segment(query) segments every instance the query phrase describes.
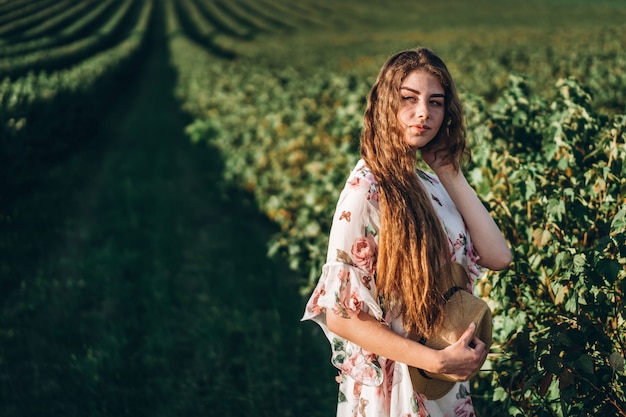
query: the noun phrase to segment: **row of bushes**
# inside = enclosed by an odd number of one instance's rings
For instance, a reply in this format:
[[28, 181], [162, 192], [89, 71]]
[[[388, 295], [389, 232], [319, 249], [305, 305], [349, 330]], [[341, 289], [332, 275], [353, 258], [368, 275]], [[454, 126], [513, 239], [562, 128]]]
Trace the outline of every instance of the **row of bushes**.
[[258, 48], [258, 44], [251, 41], [264, 34], [285, 34], [297, 31], [300, 27], [325, 24], [322, 16], [325, 10], [324, 6], [313, 2], [301, 2], [296, 5], [271, 0], [257, 1], [242, 0], [234, 1], [186, 0], [174, 0], [172, 4], [172, 13], [179, 22], [179, 30], [192, 40], [205, 48], [215, 56], [230, 59], [242, 55], [246, 56], [254, 53], [250, 50]]
[[0, 59], [0, 74], [4, 77], [14, 78], [23, 75], [28, 72], [41, 70], [52, 71], [70, 66], [111, 46], [120, 38], [126, 35], [133, 24], [133, 20], [136, 16], [133, 12], [133, 7], [139, 4], [134, 0], [125, 0], [107, 22], [88, 36], [83, 37], [70, 43], [42, 49], [32, 52]]
[[476, 141], [473, 165], [469, 172], [480, 194], [502, 226], [514, 251], [514, 263], [506, 272], [489, 274], [479, 283], [482, 294], [490, 299], [496, 315], [496, 353], [490, 361], [494, 372], [484, 375], [481, 392], [493, 392], [497, 411], [518, 415], [623, 415], [626, 411], [624, 360], [626, 338], [622, 330], [626, 322], [626, 167], [623, 162], [626, 155], [626, 115], [603, 115], [594, 110], [589, 93], [574, 79], [562, 79], [556, 82], [553, 101], [530, 95], [524, 78], [511, 77], [507, 88], [493, 105], [486, 108], [481, 104], [473, 106], [471, 129]]
[[[477, 403], [489, 404], [488, 415], [623, 415], [626, 411], [624, 360], [626, 341], [622, 332], [626, 311], [623, 295], [626, 291], [626, 186], [624, 160], [626, 156], [626, 118], [610, 110], [624, 100], [616, 95], [607, 100], [621, 100], [610, 105], [602, 97], [593, 99], [589, 93], [608, 82], [625, 87], [623, 76], [607, 80], [600, 69], [598, 55], [588, 57], [584, 82], [569, 77], [553, 78], [552, 86], [540, 95], [531, 92], [536, 78], [507, 74], [498, 63], [501, 87], [487, 97], [463, 94], [474, 158], [467, 175], [504, 230], [515, 254], [514, 265], [503, 273], [490, 273], [479, 282], [478, 291], [491, 303], [496, 316], [494, 353], [488, 362], [493, 372], [482, 372], [473, 389]], [[208, 143], [220, 150], [225, 160], [224, 178], [254, 193], [259, 208], [281, 227], [269, 247], [270, 254], [285, 257], [302, 278], [302, 294], [307, 294], [317, 279], [324, 259], [332, 210], [345, 177], [356, 160], [364, 101], [372, 79], [355, 70], [339, 74], [322, 66], [304, 77], [291, 66], [259, 66], [247, 60], [224, 62], [182, 35], [171, 41], [172, 58], [180, 75], [177, 91], [185, 110], [197, 118], [187, 129], [192, 141]], [[474, 56], [477, 51], [461, 50], [455, 56]], [[558, 70], [548, 64], [534, 73]], [[504, 62], [513, 52], [506, 50], [500, 56]], [[463, 74], [471, 64], [461, 62]]]
[[50, 4], [46, 4], [44, 8], [38, 9], [21, 17], [14, 18], [0, 25], [0, 37], [6, 38], [22, 31], [26, 30], [35, 25], [45, 21], [52, 16], [69, 8], [72, 4], [72, 0], [63, 0], [63, 1]]
[[[88, 36], [94, 27], [100, 27], [101, 23], [107, 20], [117, 4], [121, 0], [105, 0], [92, 7], [87, 7], [88, 11], [79, 18], [67, 23], [51, 32], [44, 33], [39, 36], [32, 36], [32, 33], [45, 24], [37, 26], [27, 33], [31, 35], [27, 37], [22, 36], [6, 41], [0, 45], [0, 57], [5, 58], [28, 54], [42, 49], [51, 48], [70, 43], [86, 35]], [[92, 6], [90, 3], [84, 3], [88, 6]], [[21, 32], [22, 35], [27, 32]]]
[[132, 73], [133, 66], [141, 55], [149, 31], [153, 8], [153, 0], [145, 0], [140, 3], [140, 13], [129, 28], [127, 36], [122, 42], [92, 56], [69, 68], [53, 72], [32, 72], [13, 81], [5, 77], [0, 85], [0, 188], [4, 195], [0, 195], [0, 202], [8, 197], [14, 189], [38, 176], [45, 166], [67, 152], [80, 141], [91, 135], [108, 102], [113, 99], [117, 87], [125, 76]]

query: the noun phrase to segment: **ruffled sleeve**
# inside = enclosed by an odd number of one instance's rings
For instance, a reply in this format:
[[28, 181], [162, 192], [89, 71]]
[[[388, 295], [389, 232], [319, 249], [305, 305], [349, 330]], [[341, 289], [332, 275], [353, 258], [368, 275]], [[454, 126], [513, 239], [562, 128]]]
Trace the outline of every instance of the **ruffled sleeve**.
[[374, 280], [378, 250], [377, 240], [379, 227], [377, 194], [375, 184], [365, 176], [356, 172], [350, 178], [340, 196], [333, 219], [329, 240], [327, 259], [318, 282], [306, 306], [303, 320], [313, 320], [321, 326], [331, 344], [333, 351], [332, 363], [344, 373], [367, 385], [379, 385], [382, 381], [382, 372], [375, 355], [330, 332], [326, 324], [326, 316], [331, 313], [344, 318], [352, 318], [362, 311], [382, 321], [383, 313], [378, 301], [378, 297]]

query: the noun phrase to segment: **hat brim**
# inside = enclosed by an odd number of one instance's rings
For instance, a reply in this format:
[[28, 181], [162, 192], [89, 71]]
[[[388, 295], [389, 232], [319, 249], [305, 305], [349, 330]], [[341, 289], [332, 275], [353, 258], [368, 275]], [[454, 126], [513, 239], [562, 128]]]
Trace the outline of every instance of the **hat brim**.
[[442, 376], [428, 373], [418, 368], [413, 367], [409, 367], [409, 373], [413, 385], [413, 389], [417, 392], [425, 395], [428, 400], [435, 400], [441, 398], [451, 390], [458, 381], [454, 380], [449, 380], [434, 378], [434, 376]]
[[[487, 303], [483, 300], [464, 290], [458, 290], [448, 299], [444, 308], [444, 319], [441, 330], [437, 335], [428, 339], [423, 343], [428, 347], [439, 350], [444, 349], [458, 340], [467, 329], [472, 322], [476, 324], [475, 336], [486, 344], [488, 350], [492, 343], [492, 315]], [[425, 395], [430, 400], [439, 399], [449, 392], [459, 380], [453, 378], [445, 374], [433, 374], [414, 367], [408, 367], [414, 390]]]

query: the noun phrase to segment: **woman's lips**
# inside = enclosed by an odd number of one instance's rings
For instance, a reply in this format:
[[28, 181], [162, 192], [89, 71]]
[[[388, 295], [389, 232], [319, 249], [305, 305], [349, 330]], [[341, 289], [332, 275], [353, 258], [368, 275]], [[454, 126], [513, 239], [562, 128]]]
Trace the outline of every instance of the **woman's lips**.
[[426, 125], [422, 124], [415, 124], [417, 125], [412, 125], [410, 126], [412, 130], [414, 130], [416, 133], [421, 134], [431, 129], [430, 128], [430, 127]]

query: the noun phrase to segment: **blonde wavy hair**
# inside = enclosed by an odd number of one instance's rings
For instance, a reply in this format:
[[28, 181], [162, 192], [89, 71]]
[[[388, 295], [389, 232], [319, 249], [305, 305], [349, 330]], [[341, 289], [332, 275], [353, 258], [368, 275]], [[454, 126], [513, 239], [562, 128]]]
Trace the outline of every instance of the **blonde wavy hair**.
[[448, 239], [441, 222], [434, 210], [430, 196], [423, 187], [416, 171], [417, 156], [406, 143], [404, 133], [398, 122], [397, 115], [401, 100], [401, 85], [413, 71], [426, 71], [438, 78], [445, 92], [444, 105], [445, 113], [442, 125], [436, 136], [428, 145], [435, 153], [436, 157], [453, 164], [456, 169], [460, 169], [459, 160], [470, 157], [464, 145], [466, 134], [461, 103], [451, 76], [444, 62], [432, 51], [426, 48], [417, 48], [397, 53], [389, 58], [380, 71], [368, 97], [360, 143], [361, 156], [379, 183], [381, 227], [379, 237], [379, 251], [376, 270], [376, 286], [387, 310], [402, 316], [405, 328], [411, 334], [427, 337], [440, 327], [442, 322], [443, 292], [441, 282], [451, 283], [450, 254]]

